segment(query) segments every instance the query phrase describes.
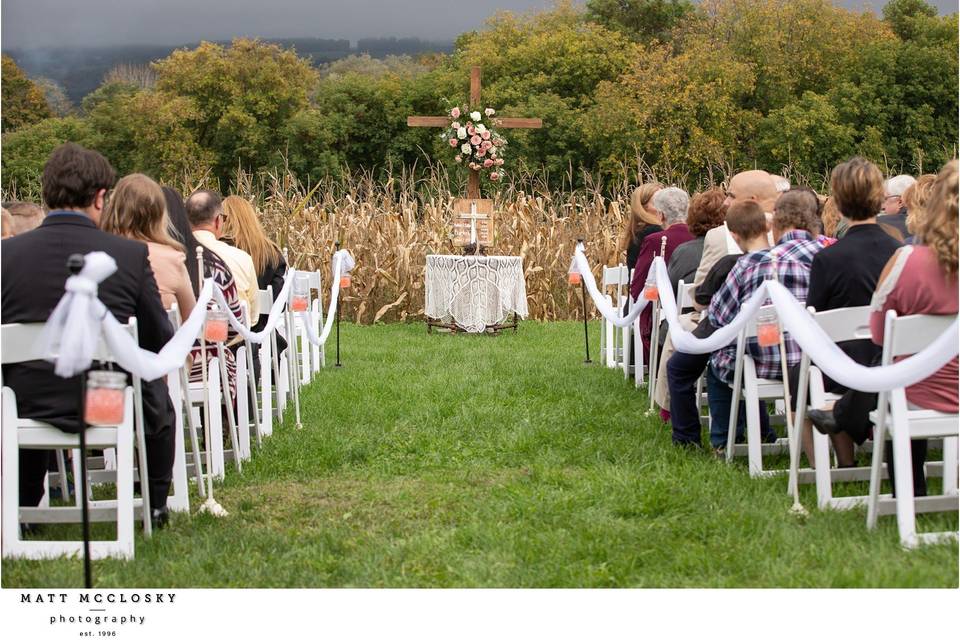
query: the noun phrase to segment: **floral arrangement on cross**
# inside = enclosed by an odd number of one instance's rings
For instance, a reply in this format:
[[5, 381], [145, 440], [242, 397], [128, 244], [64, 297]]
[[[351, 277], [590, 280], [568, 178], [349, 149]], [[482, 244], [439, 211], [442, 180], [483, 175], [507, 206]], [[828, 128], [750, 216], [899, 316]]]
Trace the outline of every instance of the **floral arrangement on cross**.
[[486, 173], [491, 181], [497, 181], [502, 178], [504, 161], [503, 157], [507, 141], [494, 129], [501, 122], [494, 118], [496, 111], [489, 107], [481, 111], [470, 111], [466, 105], [462, 107], [453, 107], [449, 112], [450, 124], [440, 135], [441, 139], [445, 139], [454, 150], [456, 162], [478, 172]]

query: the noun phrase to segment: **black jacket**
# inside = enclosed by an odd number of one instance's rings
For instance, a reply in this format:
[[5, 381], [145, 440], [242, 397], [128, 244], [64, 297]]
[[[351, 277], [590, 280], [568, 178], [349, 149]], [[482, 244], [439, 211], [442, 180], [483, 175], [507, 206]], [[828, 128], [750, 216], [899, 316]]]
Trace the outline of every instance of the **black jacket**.
[[[65, 281], [69, 274], [66, 264], [70, 254], [103, 251], [116, 260], [118, 270], [99, 285], [98, 296], [120, 323], [126, 323], [130, 317], [136, 316], [140, 346], [154, 352], [159, 351], [174, 333], [161, 302], [156, 282], [149, 262], [147, 244], [111, 235], [100, 230], [83, 214], [53, 212], [36, 230], [2, 241], [2, 292], [0, 296], [0, 319], [4, 324], [45, 322], [63, 295]], [[65, 380], [55, 375], [51, 363], [36, 361], [3, 367], [4, 384], [15, 390], [20, 415], [50, 422], [65, 431], [75, 432], [79, 429], [78, 412], [79, 377]], [[145, 431], [149, 432], [170, 422], [166, 410], [171, 409], [163, 379], [144, 386]]]

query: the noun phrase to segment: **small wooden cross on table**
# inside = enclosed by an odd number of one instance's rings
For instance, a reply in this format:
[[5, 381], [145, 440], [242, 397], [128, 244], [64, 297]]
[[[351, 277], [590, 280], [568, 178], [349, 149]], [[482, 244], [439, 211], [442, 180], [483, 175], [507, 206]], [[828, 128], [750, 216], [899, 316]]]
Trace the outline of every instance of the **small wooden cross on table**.
[[[542, 128], [542, 120], [538, 118], [525, 118], [499, 117], [496, 120], [498, 128], [520, 128], [535, 129]], [[409, 116], [406, 123], [411, 127], [437, 127], [446, 128], [450, 123], [450, 118], [446, 116]], [[470, 83], [470, 108], [480, 108], [481, 86], [481, 70], [479, 66], [471, 67]], [[478, 170], [470, 169], [467, 191], [467, 199], [480, 200], [480, 174]]]

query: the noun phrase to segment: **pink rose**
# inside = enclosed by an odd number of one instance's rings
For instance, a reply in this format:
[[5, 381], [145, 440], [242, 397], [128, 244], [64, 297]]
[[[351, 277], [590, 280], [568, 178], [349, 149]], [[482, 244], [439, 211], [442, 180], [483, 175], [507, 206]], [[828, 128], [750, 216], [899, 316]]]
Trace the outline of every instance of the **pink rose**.
[[458, 145], [458, 140], [454, 138], [449, 139], [449, 141], [450, 147], [457, 147]]
[[497, 181], [500, 177], [499, 173], [493, 171], [490, 175], [490, 179], [493, 181]]
[[496, 159], [495, 163], [496, 163], [497, 166], [501, 166], [504, 164], [504, 160], [502, 159]]
[[484, 131], [481, 135], [481, 137], [485, 140], [489, 140], [491, 135], [489, 131]]
[[470, 141], [473, 146], [480, 146], [482, 142], [482, 140], [479, 136], [474, 134], [471, 138]]
[[476, 132], [475, 128], [472, 124], [468, 124], [467, 129], [467, 131], [468, 135], [473, 136], [477, 133]]
[[485, 156], [487, 152], [486, 149], [481, 148], [475, 152], [478, 157], [482, 157]]
[[454, 107], [451, 111], [450, 113], [451, 117], [455, 118], [459, 117], [461, 113], [459, 107]]
[[484, 141], [481, 143], [481, 147], [488, 150], [492, 148], [493, 146], [491, 142], [489, 141]]
[[488, 158], [484, 160], [483, 164], [484, 168], [489, 168], [494, 165], [494, 160]]

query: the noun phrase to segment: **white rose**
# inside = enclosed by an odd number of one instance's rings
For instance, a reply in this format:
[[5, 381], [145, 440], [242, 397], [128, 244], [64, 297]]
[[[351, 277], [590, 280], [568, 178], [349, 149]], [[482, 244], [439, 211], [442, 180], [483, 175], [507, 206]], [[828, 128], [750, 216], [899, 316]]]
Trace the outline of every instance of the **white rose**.
[[467, 129], [462, 127], [458, 129], [457, 133], [457, 137], [462, 140], [466, 138], [467, 136]]
[[481, 134], [487, 131], [485, 125], [481, 124], [477, 124], [475, 128], [477, 132], [477, 133]]
[[468, 154], [472, 152], [472, 146], [468, 143], [464, 143], [460, 148], [461, 152], [464, 154]]
[[478, 122], [480, 121], [482, 117], [480, 113], [481, 112], [475, 111], [470, 113], [470, 116], [473, 121]]

